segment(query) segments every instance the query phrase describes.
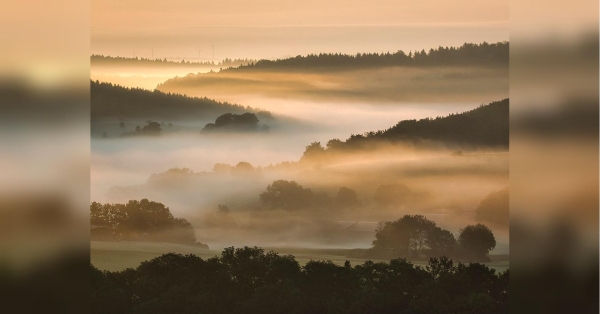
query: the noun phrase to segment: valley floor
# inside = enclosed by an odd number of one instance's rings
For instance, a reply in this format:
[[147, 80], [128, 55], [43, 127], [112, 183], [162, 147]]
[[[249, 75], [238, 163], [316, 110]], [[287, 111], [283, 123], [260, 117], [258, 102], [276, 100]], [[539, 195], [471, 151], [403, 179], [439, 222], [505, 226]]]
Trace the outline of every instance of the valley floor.
[[[166, 243], [142, 242], [135, 242], [123, 241], [119, 242], [97, 241], [91, 241], [90, 245], [91, 253], [91, 263], [100, 270], [119, 271], [128, 268], [136, 268], [141, 262], [152, 259], [166, 253], [194, 254], [204, 259], [210, 258], [221, 254], [222, 248], [217, 248], [208, 250], [197, 247], [180, 244]], [[265, 248], [265, 251], [273, 250], [282, 254], [290, 254], [295, 256], [297, 261], [302, 265], [306, 264], [309, 260], [331, 260], [334, 264], [343, 265], [347, 259], [353, 265], [361, 264], [369, 259], [352, 258], [346, 256], [353, 250], [347, 249], [327, 249], [305, 248], [281, 247], [279, 248]], [[492, 261], [484, 264], [495, 269], [499, 272], [509, 268], [509, 255], [490, 255]], [[416, 261], [412, 264], [425, 266], [426, 262], [423, 261]]]

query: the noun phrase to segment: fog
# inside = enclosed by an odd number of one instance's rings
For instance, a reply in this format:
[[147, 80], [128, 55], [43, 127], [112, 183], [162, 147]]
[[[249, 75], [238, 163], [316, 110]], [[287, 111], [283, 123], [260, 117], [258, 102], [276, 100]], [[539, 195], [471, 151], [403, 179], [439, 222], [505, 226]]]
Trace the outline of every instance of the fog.
[[[205, 133], [200, 131], [219, 116], [218, 110], [203, 115], [155, 120], [162, 124], [162, 131], [157, 136], [120, 136], [125, 133], [134, 133], [136, 126], [147, 123], [142, 109], [138, 117], [104, 117], [93, 122], [92, 137], [91, 200], [103, 203], [123, 203], [129, 200], [146, 198], [165, 204], [175, 216], [187, 219], [195, 227], [197, 240], [214, 248], [236, 245], [367, 248], [372, 242], [378, 222], [396, 220], [407, 214], [422, 214], [455, 234], [466, 225], [475, 223], [475, 210], [485, 196], [508, 186], [508, 152], [506, 147], [472, 147], [432, 142], [383, 144], [352, 152], [329, 154], [321, 160], [302, 158], [307, 146], [318, 141], [323, 147], [332, 139], [347, 140], [351, 135], [388, 129], [402, 120], [432, 118], [459, 113], [508, 97], [508, 68], [503, 65], [489, 66], [393, 66], [364, 68], [248, 70], [230, 70], [171, 77], [156, 86], [159, 91], [213, 99], [250, 107], [253, 112], [268, 110], [273, 118], [258, 115], [260, 127], [269, 126], [260, 132], [228, 131]], [[258, 196], [277, 180], [294, 181], [313, 193], [315, 200], [308, 200], [302, 210], [270, 209]], [[99, 78], [123, 85], [150, 89], [151, 84], [176, 73], [149, 68], [129, 77], [125, 69]], [[399, 186], [408, 192], [392, 205], [383, 205], [375, 196], [382, 186]], [[338, 192], [343, 186], [356, 192], [360, 205], [349, 208], [335, 204]], [[506, 228], [496, 228], [500, 237], [498, 250], [506, 254], [507, 237]], [[219, 205], [228, 206], [228, 213], [219, 213]]]
[[[117, 121], [112, 122], [111, 129], [101, 129], [116, 137], [105, 139], [94, 137], [92, 141], [92, 184], [91, 200], [101, 202], [108, 201], [105, 194], [112, 185], [130, 185], [143, 183], [150, 174], [162, 172], [174, 167], [185, 167], [198, 171], [211, 171], [214, 164], [219, 163], [235, 164], [243, 160], [257, 166], [265, 166], [285, 161], [296, 161], [301, 157], [306, 146], [318, 140], [324, 145], [329, 140], [337, 138], [344, 140], [352, 134], [360, 134], [368, 131], [384, 129], [394, 125], [400, 120], [424, 118], [472, 109], [479, 104], [400, 104], [396, 106], [378, 106], [367, 104], [350, 104], [342, 105], [334, 103], [317, 104], [300, 101], [280, 101], [255, 98], [247, 98], [248, 103], [264, 104], [267, 109], [275, 110], [276, 123], [265, 122], [271, 126], [270, 132], [257, 134], [222, 134], [208, 135], [200, 134], [201, 128], [210, 121], [164, 121], [173, 123], [175, 131], [170, 132], [167, 128], [160, 137], [144, 137], [124, 138], [117, 136], [126, 131], [131, 131], [144, 121], [125, 121], [125, 130], [120, 129]], [[277, 115], [281, 110], [286, 115]]]
[[[378, 221], [395, 220], [406, 214], [423, 214], [454, 233], [468, 224], [475, 223], [475, 208], [485, 196], [508, 185], [508, 154], [506, 149], [466, 150], [457, 155], [459, 148], [430, 142], [422, 145], [403, 144], [383, 146], [367, 152], [337, 155], [321, 162], [305, 162], [277, 165], [283, 162], [299, 162], [306, 146], [315, 141], [325, 144], [330, 139], [347, 139], [350, 135], [387, 128], [402, 120], [445, 115], [475, 108], [479, 104], [423, 104], [371, 105], [365, 104], [313, 103], [296, 100], [285, 102], [261, 99], [268, 109], [280, 109], [287, 115], [275, 115], [277, 124], [266, 133], [236, 133], [200, 134], [203, 122], [173, 121], [175, 129], [181, 126], [181, 131], [166, 131], [156, 137], [92, 138], [91, 200], [100, 202], [123, 203], [129, 200], [147, 198], [167, 205], [176, 217], [185, 217], [195, 226], [198, 240], [213, 247], [248, 245], [312, 247], [370, 247]], [[291, 212], [264, 209], [258, 197], [275, 180], [295, 181], [316, 193], [324, 193], [333, 199], [342, 186], [357, 191], [361, 206], [353, 209], [335, 209], [327, 206]], [[405, 184], [414, 194], [426, 196], [411, 203], [391, 208], [382, 208], [372, 199], [380, 184]], [[235, 167], [240, 162], [249, 162], [255, 169], [237, 171]], [[219, 163], [230, 164], [234, 169], [213, 171], [213, 166]], [[219, 204], [229, 206], [230, 213], [222, 216], [216, 209]], [[506, 253], [506, 241], [499, 240], [499, 249]], [[358, 225], [348, 229], [354, 222]], [[499, 235], [506, 231], [499, 229]]]
[[[238, 101], [245, 100], [248, 96], [284, 100], [288, 99], [349, 103], [353, 102], [377, 104], [396, 104], [400, 102], [441, 103], [468, 102], [473, 103], [486, 103], [495, 99], [508, 98], [508, 67], [402, 67], [398, 66], [369, 69], [339, 70], [297, 70], [289, 71], [241, 70], [202, 74], [190, 74], [184, 77], [170, 79], [157, 87], [160, 91], [186, 94], [192, 96], [205, 96], [219, 100]], [[250, 102], [250, 106], [259, 105]]]
[[[335, 162], [300, 163], [285, 166], [259, 167], [252, 169], [208, 170], [195, 162], [189, 162], [191, 170], [173, 169], [153, 176], [143, 175], [144, 170], [169, 167], [158, 162], [136, 166], [108, 171], [103, 168], [97, 170], [102, 176], [92, 173], [93, 181], [109, 180], [119, 173], [122, 181], [109, 189], [104, 198], [111, 202], [125, 202], [130, 199], [150, 198], [168, 205], [176, 216], [186, 217], [195, 227], [198, 240], [213, 246], [250, 245], [279, 246], [283, 245], [306, 246], [369, 247], [377, 221], [395, 220], [406, 214], [423, 214], [443, 227], [455, 232], [470, 223], [474, 223], [474, 210], [486, 195], [508, 185], [508, 154], [504, 152], [472, 152], [459, 155], [446, 148], [424, 149], [406, 146], [381, 147], [375, 152], [335, 157]], [[274, 181], [280, 179], [295, 181], [316, 193], [324, 193], [333, 199], [341, 186], [356, 190], [361, 205], [356, 208], [336, 208], [325, 203], [294, 211], [264, 209], [259, 200], [259, 195]], [[410, 201], [399, 206], [383, 207], [373, 200], [379, 185], [394, 183], [406, 185], [411, 191]], [[231, 155], [211, 154], [214, 159], [234, 166], [240, 161], [249, 161], [261, 151], [251, 151], [247, 154], [241, 152]], [[190, 159], [201, 158], [202, 149], [194, 152], [168, 153], [164, 159], [173, 161], [174, 167], [187, 163], [177, 159], [183, 155]], [[144, 154], [128, 152], [130, 160], [144, 160]], [[226, 214], [217, 212], [218, 204], [229, 206], [230, 212]], [[364, 224], [357, 230], [349, 230], [345, 228], [356, 221]], [[285, 155], [272, 156], [285, 161]]]

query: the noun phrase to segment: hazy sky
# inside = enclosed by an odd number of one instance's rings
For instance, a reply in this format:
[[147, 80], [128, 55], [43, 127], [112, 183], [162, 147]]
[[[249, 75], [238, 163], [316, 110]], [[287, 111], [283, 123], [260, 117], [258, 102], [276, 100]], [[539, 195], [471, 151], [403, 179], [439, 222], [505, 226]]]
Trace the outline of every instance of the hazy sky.
[[150, 57], [154, 46], [154, 57], [180, 57], [188, 59], [197, 58], [207, 58], [212, 58], [212, 45], [215, 45], [215, 58], [233, 57], [264, 58], [274, 58], [300, 54], [324, 52], [343, 52], [347, 53], [426, 49], [443, 45], [459, 45], [465, 42], [497, 41], [508, 40], [508, 0], [489, 0], [473, 1], [467, 0], [437, 1], [377, 0], [366, 2], [357, 0], [307, 1], [282, 1], [266, 0], [256, 1], [228, 0], [224, 1], [186, 0], [167, 1], [163, 0], [126, 1], [114, 0], [92, 0], [92, 53], [129, 56]]

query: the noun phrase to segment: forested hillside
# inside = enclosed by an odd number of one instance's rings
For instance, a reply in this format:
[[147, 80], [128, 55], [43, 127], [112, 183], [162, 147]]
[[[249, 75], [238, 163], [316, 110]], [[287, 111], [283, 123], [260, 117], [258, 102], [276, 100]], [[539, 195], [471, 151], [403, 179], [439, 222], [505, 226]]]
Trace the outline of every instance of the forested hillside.
[[466, 43], [459, 47], [440, 47], [436, 49], [430, 49], [427, 53], [425, 50], [406, 53], [401, 50], [394, 53], [359, 53], [354, 55], [331, 53], [310, 54], [306, 56], [298, 56], [291, 58], [273, 60], [263, 60], [234, 68], [226, 69], [232, 71], [261, 69], [320, 68], [334, 68], [388, 66], [444, 66], [495, 65], [504, 66], [508, 65], [509, 55], [509, 42], [502, 42], [490, 44], [484, 42], [480, 44]]
[[220, 102], [207, 98], [190, 97], [178, 94], [174, 94], [135, 88], [127, 88], [112, 84], [95, 81], [91, 81], [91, 114], [92, 120], [102, 118], [116, 117], [123, 118], [162, 119], [184, 119], [207, 118], [213, 119], [217, 116], [227, 113], [259, 112], [252, 108], [226, 102]]
[[504, 147], [508, 148], [509, 142], [509, 98], [504, 100], [491, 103], [463, 113], [453, 114], [444, 117], [428, 118], [417, 120], [404, 120], [392, 127], [385, 130], [367, 132], [363, 134], [353, 134], [345, 142], [335, 138], [327, 142], [326, 147], [322, 147], [320, 142], [315, 142], [308, 146], [304, 154], [303, 158], [317, 157], [323, 153], [344, 150], [365, 148], [383, 141], [390, 142], [409, 141], [414, 143], [425, 140], [468, 146]]

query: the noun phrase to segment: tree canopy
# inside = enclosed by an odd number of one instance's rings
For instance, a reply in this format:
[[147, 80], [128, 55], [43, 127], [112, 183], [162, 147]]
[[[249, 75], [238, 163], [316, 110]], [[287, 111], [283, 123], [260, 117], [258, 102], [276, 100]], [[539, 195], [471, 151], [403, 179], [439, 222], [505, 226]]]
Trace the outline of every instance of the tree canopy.
[[303, 187], [294, 181], [276, 180], [272, 184], [268, 185], [265, 191], [259, 195], [260, 202], [266, 207], [272, 209], [295, 210], [311, 207], [314, 196], [314, 194], [311, 189]]
[[482, 224], [478, 224], [476, 225], [470, 225], [461, 230], [458, 240], [463, 255], [469, 259], [475, 261], [488, 261], [487, 253], [496, 247], [496, 240], [491, 230], [486, 226]]
[[143, 199], [139, 201], [131, 200], [125, 204], [101, 204], [93, 201], [90, 206], [90, 222], [92, 227], [91, 238], [105, 240], [150, 240], [179, 243], [195, 244], [196, 240], [194, 230], [191, 224], [183, 218], [175, 218], [171, 213], [169, 208], [160, 203]]
[[492, 232], [485, 225], [468, 226], [460, 231], [458, 239], [449, 231], [438, 227], [436, 223], [421, 215], [406, 215], [394, 222], [380, 222], [371, 248], [367, 253], [370, 256], [384, 258], [406, 258], [419, 259], [442, 256], [455, 257], [470, 261], [488, 261], [487, 253], [495, 247], [496, 243]]
[[91, 265], [91, 313], [234, 313], [424, 313], [508, 313], [508, 271], [498, 273], [482, 264], [456, 264], [448, 258], [432, 258], [424, 269], [402, 259], [393, 259], [389, 263], [368, 261], [354, 267], [348, 262], [343, 266], [338, 266], [329, 261], [310, 261], [302, 268], [292, 255], [281, 255], [254, 247], [233, 248], [224, 249], [221, 256], [205, 260], [197, 256], [169, 253], [142, 263], [139, 267], [118, 272], [100, 271]]
[[453, 114], [444, 117], [428, 118], [417, 120], [402, 120], [392, 127], [385, 130], [372, 131], [361, 134], [352, 134], [345, 142], [338, 139], [329, 140], [324, 149], [319, 142], [314, 142], [305, 149], [303, 159], [327, 156], [327, 153], [350, 151], [357, 149], [366, 149], [382, 142], [406, 142], [417, 143], [424, 140], [434, 141], [454, 145], [460, 145], [468, 147], [503, 147], [508, 148], [509, 142], [509, 98], [486, 105], [482, 105], [475, 109], [461, 113]]
[[421, 215], [406, 215], [403, 217], [393, 222], [383, 222], [378, 226], [371, 250], [372, 255], [387, 257], [398, 257], [419, 259], [428, 256], [451, 256], [455, 254], [456, 245], [456, 241], [451, 233], [436, 226], [435, 222], [431, 221]]
[[431, 49], [427, 52], [424, 50], [406, 53], [402, 50], [392, 53], [359, 53], [352, 55], [337, 53], [328, 53], [312, 54], [283, 59], [271, 60], [261, 60], [234, 68], [229, 68], [222, 71], [242, 71], [274, 69], [339, 68], [373, 67], [390, 66], [465, 66], [469, 65], [482, 66], [507, 66], [509, 58], [509, 42], [491, 43], [484, 42], [480, 44], [466, 43], [459, 47], [439, 47], [435, 49]]
[[210, 123], [206, 124], [202, 131], [204, 132], [227, 131], [258, 131], [258, 126], [259, 120], [255, 113], [247, 112], [242, 114], [237, 114], [227, 113], [217, 117], [214, 123]]
[[102, 118], [130, 118], [159, 120], [164, 119], [200, 119], [230, 113], [234, 114], [248, 112], [258, 113], [259, 111], [252, 108], [226, 102], [220, 102], [206, 98], [190, 97], [179, 94], [165, 93], [157, 90], [151, 91], [138, 88], [128, 88], [117, 85], [95, 81], [91, 81], [90, 98], [91, 117], [92, 121]]

